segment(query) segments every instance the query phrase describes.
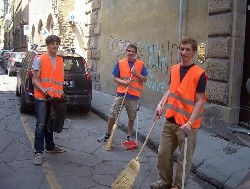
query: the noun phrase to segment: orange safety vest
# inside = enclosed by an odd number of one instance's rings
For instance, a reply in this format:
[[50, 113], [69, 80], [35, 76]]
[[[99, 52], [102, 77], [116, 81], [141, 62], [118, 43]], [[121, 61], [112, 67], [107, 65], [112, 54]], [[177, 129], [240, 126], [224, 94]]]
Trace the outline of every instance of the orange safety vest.
[[[166, 112], [165, 117], [168, 118], [174, 117], [177, 124], [182, 125], [188, 122], [194, 108], [195, 102], [195, 98], [196, 90], [199, 80], [200, 76], [204, 73], [204, 70], [195, 65], [190, 68], [180, 83], [180, 64], [179, 64], [172, 66], [170, 71], [171, 75], [170, 92], [167, 101], [167, 108]], [[192, 126], [192, 128], [200, 128], [202, 114], [203, 112], [203, 107], [198, 116]], [[204, 94], [204, 102], [206, 101], [206, 97]]]
[[[132, 80], [129, 86], [128, 91], [129, 94], [135, 96], [140, 97], [143, 87], [143, 82], [138, 79], [139, 78], [134, 75], [132, 75]], [[126, 58], [119, 61], [118, 64], [120, 72], [120, 79], [127, 80], [129, 80], [131, 73], [131, 71], [127, 58]], [[136, 60], [134, 64], [135, 69], [136, 67], [136, 72], [141, 73], [144, 63], [143, 61], [137, 60]], [[125, 93], [127, 88], [127, 86], [123, 85], [118, 85], [117, 90], [118, 93]]]
[[[64, 71], [63, 60], [64, 59], [58, 56], [56, 58], [56, 68], [54, 69], [52, 62], [48, 54], [46, 53], [40, 56], [41, 62], [40, 76], [39, 81], [44, 90], [48, 92], [51, 97], [54, 97], [61, 98], [63, 91]], [[43, 93], [39, 90], [35, 88], [34, 91], [34, 97], [37, 99], [45, 99], [45, 97]]]

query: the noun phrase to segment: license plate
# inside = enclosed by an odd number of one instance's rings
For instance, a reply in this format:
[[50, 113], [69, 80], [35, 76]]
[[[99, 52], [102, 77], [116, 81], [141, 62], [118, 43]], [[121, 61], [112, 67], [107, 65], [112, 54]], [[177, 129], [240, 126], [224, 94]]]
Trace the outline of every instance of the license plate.
[[63, 85], [69, 87], [74, 87], [74, 81], [72, 80], [70, 81], [65, 81], [64, 80]]

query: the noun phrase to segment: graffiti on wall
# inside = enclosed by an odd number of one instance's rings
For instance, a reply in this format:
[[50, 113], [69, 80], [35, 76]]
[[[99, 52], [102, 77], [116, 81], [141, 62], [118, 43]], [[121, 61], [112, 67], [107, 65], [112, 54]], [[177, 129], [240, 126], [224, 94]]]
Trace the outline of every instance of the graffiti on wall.
[[166, 46], [162, 45], [162, 44], [142, 42], [130, 42], [132, 41], [118, 39], [112, 36], [110, 36], [107, 42], [107, 49], [113, 60], [116, 61], [123, 57], [124, 57], [126, 50], [127, 46], [132, 43], [137, 45], [138, 49], [137, 58], [143, 60], [147, 69], [148, 75], [148, 80], [146, 86], [150, 91], [156, 92], [165, 93], [168, 85], [167, 82], [170, 78], [166, 78], [170, 67], [174, 64], [178, 62], [178, 56], [177, 58], [178, 50], [178, 45], [169, 41], [168, 41]]

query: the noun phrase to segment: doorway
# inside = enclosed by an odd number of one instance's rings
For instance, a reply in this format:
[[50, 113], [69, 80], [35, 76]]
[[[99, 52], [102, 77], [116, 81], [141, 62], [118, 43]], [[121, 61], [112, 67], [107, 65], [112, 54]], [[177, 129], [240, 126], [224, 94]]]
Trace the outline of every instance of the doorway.
[[246, 83], [248, 79], [249, 77], [250, 79], [250, 0], [247, 1], [246, 20], [245, 40], [244, 65], [243, 63], [243, 75], [241, 91], [241, 97], [239, 122], [241, 126], [245, 127], [250, 128], [250, 94], [247, 92], [246, 87]]

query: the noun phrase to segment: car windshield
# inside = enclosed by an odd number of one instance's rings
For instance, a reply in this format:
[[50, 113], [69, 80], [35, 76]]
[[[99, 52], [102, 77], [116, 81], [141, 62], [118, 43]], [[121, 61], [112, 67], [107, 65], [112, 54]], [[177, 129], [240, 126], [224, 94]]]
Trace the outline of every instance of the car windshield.
[[64, 59], [64, 69], [65, 71], [80, 72], [84, 72], [83, 59], [79, 57], [80, 58], [72, 57], [66, 57], [62, 58]]

